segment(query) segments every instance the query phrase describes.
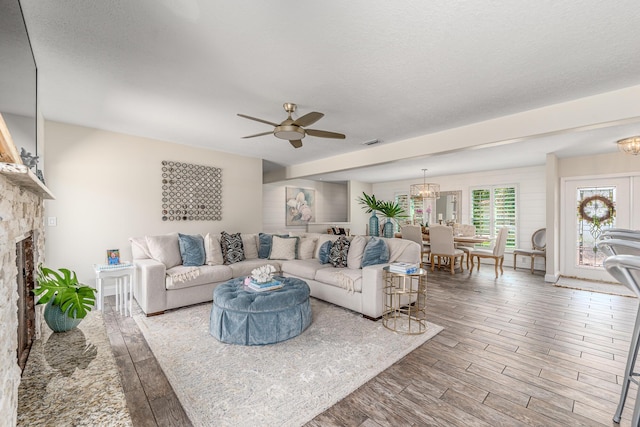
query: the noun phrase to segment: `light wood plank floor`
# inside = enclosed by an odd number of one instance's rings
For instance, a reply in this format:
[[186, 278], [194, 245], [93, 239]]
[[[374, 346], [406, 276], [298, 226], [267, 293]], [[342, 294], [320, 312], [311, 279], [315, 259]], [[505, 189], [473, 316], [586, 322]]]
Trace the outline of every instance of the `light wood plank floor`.
[[[311, 426], [493, 426], [610, 426], [617, 405], [630, 337], [637, 311], [638, 299], [556, 287], [543, 281], [542, 273], [507, 269], [499, 279], [495, 279], [492, 266], [483, 265], [480, 271], [458, 273], [452, 277], [447, 271], [437, 271], [428, 275], [428, 320], [446, 328], [442, 332], [306, 425]], [[191, 425], [133, 319], [120, 317], [107, 309], [105, 317], [114, 353], [117, 359], [134, 425]], [[637, 388], [632, 386], [620, 426], [629, 426]]]

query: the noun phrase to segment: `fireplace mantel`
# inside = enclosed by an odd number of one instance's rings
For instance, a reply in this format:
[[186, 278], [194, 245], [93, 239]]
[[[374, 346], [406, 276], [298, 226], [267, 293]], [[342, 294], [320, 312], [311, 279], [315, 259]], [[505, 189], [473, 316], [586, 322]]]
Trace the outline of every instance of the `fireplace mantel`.
[[0, 163], [0, 174], [1, 174], [18, 187], [26, 189], [40, 196], [44, 199], [56, 199], [51, 192], [37, 177], [27, 166], [21, 164], [11, 163]]

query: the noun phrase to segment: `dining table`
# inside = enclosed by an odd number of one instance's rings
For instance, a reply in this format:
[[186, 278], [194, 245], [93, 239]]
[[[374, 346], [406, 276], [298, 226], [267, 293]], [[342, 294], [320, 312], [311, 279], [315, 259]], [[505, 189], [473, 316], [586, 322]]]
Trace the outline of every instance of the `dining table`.
[[[454, 243], [477, 244], [482, 243], [489, 242], [494, 239], [490, 236], [482, 235], [467, 236], [459, 235], [453, 235]], [[423, 242], [428, 243], [430, 239], [429, 234], [423, 232], [422, 237]], [[394, 237], [398, 238], [402, 238], [402, 233], [395, 233]]]

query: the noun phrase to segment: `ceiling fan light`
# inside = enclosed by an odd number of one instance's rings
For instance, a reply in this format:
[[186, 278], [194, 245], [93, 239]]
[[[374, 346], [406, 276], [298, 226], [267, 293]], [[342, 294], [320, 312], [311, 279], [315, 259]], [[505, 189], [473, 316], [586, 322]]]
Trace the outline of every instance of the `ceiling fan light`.
[[640, 154], [640, 136], [633, 136], [631, 137], [625, 138], [617, 141], [618, 148], [623, 152], [629, 154], [636, 155]]
[[298, 126], [286, 125], [276, 126], [273, 132], [275, 136], [281, 139], [288, 140], [298, 140], [304, 138], [305, 134], [304, 130]]

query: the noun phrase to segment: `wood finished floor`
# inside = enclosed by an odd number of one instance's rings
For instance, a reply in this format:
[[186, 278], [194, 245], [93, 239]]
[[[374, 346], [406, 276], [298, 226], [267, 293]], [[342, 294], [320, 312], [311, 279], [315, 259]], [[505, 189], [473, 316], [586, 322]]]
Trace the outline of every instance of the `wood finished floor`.
[[[310, 422], [306, 426], [411, 426], [618, 426], [611, 421], [617, 405], [630, 337], [637, 311], [638, 299], [555, 287], [544, 282], [541, 271], [532, 276], [528, 270], [505, 269], [505, 274], [496, 280], [491, 266], [483, 265], [479, 272], [451, 275], [445, 271], [428, 273], [428, 320], [445, 328], [442, 332]], [[182, 408], [133, 319], [119, 316], [108, 306], [104, 313], [107, 329], [119, 368], [134, 426], [191, 425]], [[632, 385], [620, 425], [629, 427], [637, 386]]]

